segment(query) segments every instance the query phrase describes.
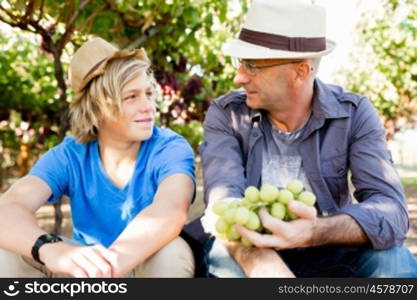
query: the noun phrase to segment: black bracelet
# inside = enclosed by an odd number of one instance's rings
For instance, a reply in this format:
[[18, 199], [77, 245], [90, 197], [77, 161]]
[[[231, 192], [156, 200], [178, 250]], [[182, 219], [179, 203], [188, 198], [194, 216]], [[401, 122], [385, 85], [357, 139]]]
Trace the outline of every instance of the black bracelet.
[[45, 264], [40, 260], [39, 255], [39, 250], [42, 245], [49, 243], [54, 243], [62, 241], [62, 237], [61, 239], [59, 236], [52, 234], [44, 234], [38, 237], [31, 250], [31, 252], [33, 259], [43, 265]]

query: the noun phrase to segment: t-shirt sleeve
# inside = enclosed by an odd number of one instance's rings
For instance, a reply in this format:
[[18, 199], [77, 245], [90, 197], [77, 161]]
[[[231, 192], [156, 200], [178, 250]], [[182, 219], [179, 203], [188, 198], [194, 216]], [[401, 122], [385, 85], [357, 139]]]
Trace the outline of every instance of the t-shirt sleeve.
[[180, 173], [188, 175], [195, 182], [194, 165], [195, 160], [194, 157], [194, 153], [192, 149], [188, 143], [182, 136], [176, 136], [163, 144], [161, 150], [157, 154], [155, 158], [155, 168], [156, 182], [158, 185], [167, 177], [174, 174]]
[[65, 146], [66, 142], [65, 141], [46, 152], [34, 165], [28, 174], [38, 177], [48, 184], [48, 185], [52, 191], [52, 194], [48, 200], [48, 202], [53, 203], [57, 201], [64, 194], [68, 194], [68, 168], [67, 170], [68, 163], [68, 159], [65, 153]]

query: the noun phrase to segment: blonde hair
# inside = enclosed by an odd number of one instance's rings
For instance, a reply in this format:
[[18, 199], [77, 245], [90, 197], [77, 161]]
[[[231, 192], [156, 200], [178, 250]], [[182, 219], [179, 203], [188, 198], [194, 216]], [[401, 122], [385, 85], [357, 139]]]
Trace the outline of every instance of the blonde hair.
[[121, 92], [124, 85], [132, 79], [142, 74], [146, 74], [148, 80], [149, 80], [152, 92], [151, 96], [152, 100], [156, 101], [157, 95], [157, 86], [156, 81], [150, 69], [149, 63], [136, 57], [124, 57], [112, 59], [108, 62], [104, 74], [93, 79], [87, 84], [85, 88], [75, 95], [75, 100], [70, 104], [71, 131], [79, 143], [87, 143], [96, 139], [99, 127], [99, 121], [103, 118], [117, 119], [121, 113], [121, 109], [122, 97]]

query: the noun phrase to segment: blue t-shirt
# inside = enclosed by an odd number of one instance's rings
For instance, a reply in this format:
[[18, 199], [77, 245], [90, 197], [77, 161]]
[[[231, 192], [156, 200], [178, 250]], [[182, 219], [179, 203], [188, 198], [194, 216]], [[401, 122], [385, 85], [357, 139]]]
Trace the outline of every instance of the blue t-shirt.
[[97, 141], [84, 144], [77, 143], [74, 137], [68, 137], [61, 143], [44, 154], [31, 169], [30, 174], [39, 177], [48, 184], [52, 191], [52, 195], [48, 201], [52, 203], [56, 201], [63, 195], [67, 195], [70, 199], [71, 210], [73, 223], [73, 239], [85, 245], [100, 244], [107, 247], [113, 243], [130, 222], [139, 212], [152, 203], [159, 184], [168, 176], [179, 173], [186, 174], [194, 180], [194, 153], [186, 140], [181, 136], [168, 129], [164, 129], [154, 126], [152, 135], [147, 141], [142, 141], [133, 175], [127, 185], [122, 189], [115, 186], [107, 175], [102, 165]]

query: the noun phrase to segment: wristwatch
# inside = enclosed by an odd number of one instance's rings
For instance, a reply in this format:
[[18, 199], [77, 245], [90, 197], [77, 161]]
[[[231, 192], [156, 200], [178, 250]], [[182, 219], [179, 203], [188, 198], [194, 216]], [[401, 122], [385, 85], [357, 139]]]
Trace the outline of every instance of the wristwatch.
[[61, 239], [59, 236], [52, 234], [44, 234], [40, 236], [39, 236], [35, 243], [34, 244], [31, 250], [31, 253], [34, 260], [44, 265], [44, 263], [40, 260], [39, 255], [39, 250], [42, 245], [49, 243], [54, 243], [62, 241], [62, 237]]

